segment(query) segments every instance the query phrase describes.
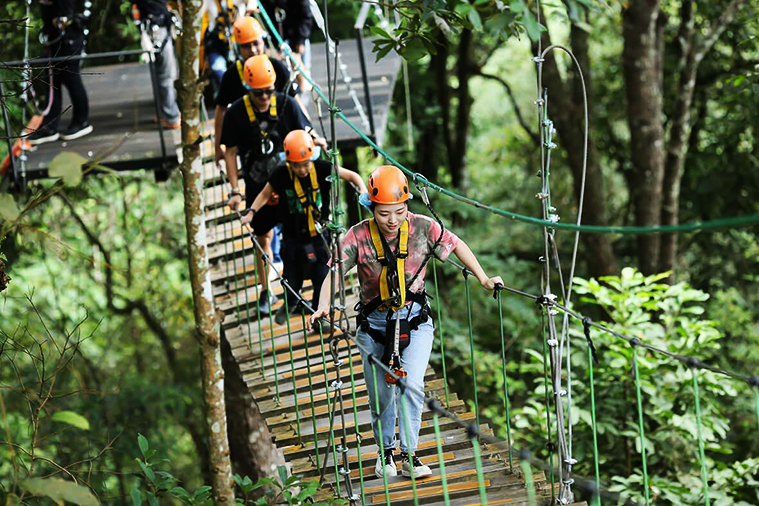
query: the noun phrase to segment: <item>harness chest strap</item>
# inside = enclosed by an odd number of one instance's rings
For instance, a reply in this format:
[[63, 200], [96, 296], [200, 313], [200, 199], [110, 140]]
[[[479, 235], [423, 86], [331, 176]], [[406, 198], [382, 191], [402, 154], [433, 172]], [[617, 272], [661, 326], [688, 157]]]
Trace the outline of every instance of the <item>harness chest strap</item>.
[[385, 252], [384, 240], [380, 234], [378, 227], [374, 218], [369, 220], [370, 232], [373, 244], [376, 251], [378, 260], [382, 265], [379, 281], [380, 289], [380, 297], [383, 302], [382, 306], [389, 308], [395, 311], [405, 306], [406, 299], [405, 260], [408, 254], [408, 220], [404, 221], [400, 228], [398, 253], [395, 257], [400, 301], [398, 305], [394, 305], [388, 302], [391, 298], [388, 276], [388, 261]]
[[317, 234], [315, 222], [315, 216], [318, 212], [317, 205], [317, 200], [319, 193], [319, 188], [315, 166], [310, 168], [309, 173], [311, 188], [311, 198], [310, 203], [307, 194], [304, 190], [299, 178], [293, 172], [288, 162], [287, 168], [294, 185], [295, 192], [303, 210], [307, 217], [310, 236], [314, 238]]
[[[246, 109], [250, 123], [253, 124], [257, 122], [257, 119], [249, 96], [247, 93], [243, 96]], [[271, 99], [269, 110], [269, 114], [272, 120], [277, 120], [277, 107], [276, 94], [272, 94]], [[261, 131], [261, 133], [264, 138], [268, 136], [268, 132]], [[238, 67], [238, 71], [240, 71], [240, 61], [237, 62]]]

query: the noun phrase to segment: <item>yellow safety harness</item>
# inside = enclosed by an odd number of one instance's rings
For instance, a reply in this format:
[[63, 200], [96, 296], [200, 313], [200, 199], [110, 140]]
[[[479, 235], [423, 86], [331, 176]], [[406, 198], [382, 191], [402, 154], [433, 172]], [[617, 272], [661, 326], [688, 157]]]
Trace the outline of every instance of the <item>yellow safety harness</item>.
[[312, 165], [309, 171], [311, 189], [310, 187], [311, 197], [309, 201], [309, 196], [304, 190], [299, 178], [292, 170], [289, 163], [287, 163], [287, 168], [294, 185], [296, 195], [303, 211], [307, 215], [309, 232], [311, 237], [317, 236], [316, 223], [319, 213], [318, 204], [319, 196], [319, 188], [316, 171], [316, 168]]
[[[244, 96], [244, 102], [250, 123], [253, 124], [257, 122], [257, 119], [249, 96], [246, 92]], [[272, 94], [269, 110], [269, 114], [272, 121], [272, 130], [277, 121], [277, 105], [276, 94]], [[269, 134], [270, 130], [265, 131], [261, 128], [261, 134], [264, 140], [266, 140]]]
[[378, 261], [382, 264], [382, 268], [379, 281], [381, 304], [379, 309], [383, 311], [389, 309], [396, 311], [405, 306], [406, 299], [405, 260], [408, 254], [408, 231], [409, 227], [408, 220], [404, 221], [400, 229], [398, 252], [395, 256], [396, 265], [395, 269], [398, 285], [398, 295], [391, 295], [391, 287], [395, 289], [392, 269], [388, 268], [391, 260], [387, 256], [392, 256], [392, 252], [379, 231], [376, 221], [373, 217], [369, 222], [370, 232], [373, 244], [377, 254]]

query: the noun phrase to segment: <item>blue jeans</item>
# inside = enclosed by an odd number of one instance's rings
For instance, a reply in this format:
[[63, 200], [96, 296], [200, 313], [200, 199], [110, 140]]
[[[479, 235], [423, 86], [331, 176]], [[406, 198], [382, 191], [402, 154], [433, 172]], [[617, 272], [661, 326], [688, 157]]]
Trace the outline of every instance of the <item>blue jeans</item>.
[[[372, 418], [372, 424], [375, 440], [379, 447], [380, 441], [379, 421], [381, 421], [382, 444], [386, 450], [394, 450], [396, 445], [396, 425], [399, 425], [401, 442], [400, 449], [405, 452], [416, 451], [424, 404], [424, 398], [408, 390], [403, 397], [405, 402], [406, 421], [398, 417], [404, 413], [400, 406], [400, 389], [385, 382], [385, 370], [375, 365], [377, 391], [375, 391], [372, 375], [372, 366], [364, 349], [368, 350], [378, 360], [382, 357], [384, 346], [376, 342], [365, 332], [357, 330], [357, 338], [361, 348], [365, 379], [369, 396]], [[406, 379], [408, 385], [420, 392], [424, 392], [424, 377], [432, 348], [434, 328], [431, 317], [427, 322], [420, 324], [417, 330], [411, 332], [410, 343], [401, 356], [401, 364], [408, 375]], [[368, 324], [373, 328], [384, 332], [386, 327], [386, 312], [375, 311], [367, 317]], [[422, 308], [419, 304], [414, 302], [406, 305], [400, 312], [402, 318], [410, 319], [418, 315]], [[379, 412], [377, 412], [377, 398], [379, 402]]]

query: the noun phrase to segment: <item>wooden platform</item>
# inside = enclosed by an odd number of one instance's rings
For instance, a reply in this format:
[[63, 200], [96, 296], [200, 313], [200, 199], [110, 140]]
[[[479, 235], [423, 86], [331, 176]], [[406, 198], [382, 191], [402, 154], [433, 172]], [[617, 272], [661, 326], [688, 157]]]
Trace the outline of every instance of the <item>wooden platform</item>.
[[[411, 479], [399, 476], [388, 479], [388, 503], [383, 480], [374, 476], [378, 447], [373, 436], [367, 389], [359, 349], [342, 338], [338, 348], [339, 364], [333, 360], [326, 338], [303, 330], [302, 316], [292, 316], [287, 326], [272, 325], [273, 318], [257, 318], [256, 303], [259, 293], [254, 278], [254, 247], [227, 207], [212, 168], [206, 183], [206, 223], [209, 236], [207, 248], [212, 268], [211, 277], [216, 308], [223, 316], [221, 327], [243, 374], [251, 395], [292, 472], [308, 480], [319, 480], [321, 467], [328, 458], [325, 479], [314, 501], [321, 501], [336, 495], [346, 498], [344, 478], [337, 480], [333, 449], [329, 439], [330, 422], [334, 421], [336, 438], [341, 438], [344, 426], [347, 433], [345, 451], [349, 464], [352, 489], [359, 498], [362, 490], [367, 504], [411, 505], [416, 501], [420, 504], [444, 504], [442, 481], [431, 413], [424, 407], [417, 456], [433, 470], [432, 476], [416, 481], [414, 494]], [[450, 505], [481, 505], [474, 451], [466, 431], [449, 419], [440, 417], [440, 428]], [[489, 504], [529, 505], [528, 492], [518, 464], [509, 472], [505, 444], [481, 446], [483, 476]], [[445, 384], [435, 371], [428, 367], [425, 377], [425, 392], [444, 405]], [[542, 471], [533, 474], [538, 504], [547, 506], [551, 501], [551, 483]], [[465, 421], [474, 422], [475, 416], [452, 391], [447, 409]], [[332, 415], [337, 393], [341, 393], [345, 416]], [[354, 290], [348, 289], [347, 308], [352, 308], [356, 300]], [[282, 288], [273, 288], [278, 298], [274, 311], [282, 306]], [[483, 434], [493, 434], [492, 428], [484, 424], [479, 427]], [[312, 292], [308, 284], [301, 295], [309, 301]], [[349, 288], [356, 288], [349, 275], [346, 281]]]
[[[89, 159], [112, 150], [100, 163], [115, 170], [125, 170], [171, 168], [178, 164], [176, 152], [180, 142], [179, 131], [164, 130], [165, 150], [162, 151], [148, 63], [132, 63], [104, 66], [87, 66], [86, 60], [81, 74], [90, 100], [90, 121], [94, 127], [93, 133], [75, 141], [45, 143], [29, 153], [26, 167], [28, 180], [46, 178], [50, 161], [62, 150], [73, 151]], [[364, 46], [369, 86], [371, 92], [376, 135], [376, 141], [381, 145], [388, 119], [391, 96], [400, 64], [400, 58], [394, 52], [375, 64], [370, 41], [365, 41]], [[366, 111], [356, 40], [347, 40], [340, 44], [341, 57], [352, 80], [351, 84]], [[368, 134], [349, 95], [347, 87], [338, 72], [337, 105], [353, 123]], [[327, 95], [327, 85], [324, 43], [312, 45], [312, 76]], [[338, 148], [343, 149], [364, 145], [363, 139], [344, 122], [338, 119], [337, 128]], [[329, 138], [329, 110], [322, 103], [321, 116], [326, 132], [322, 131], [314, 101], [307, 101], [314, 128]], [[72, 119], [70, 109], [61, 117], [61, 124], [64, 129]], [[68, 93], [64, 92], [64, 111], [69, 105]]]

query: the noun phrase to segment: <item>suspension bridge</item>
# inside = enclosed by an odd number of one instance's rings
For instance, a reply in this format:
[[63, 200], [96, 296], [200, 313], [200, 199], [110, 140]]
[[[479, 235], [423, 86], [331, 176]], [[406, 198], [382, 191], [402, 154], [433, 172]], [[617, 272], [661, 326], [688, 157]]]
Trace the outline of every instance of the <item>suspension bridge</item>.
[[[357, 295], [355, 278], [340, 271], [342, 297], [333, 299], [334, 319], [330, 326], [322, 326], [315, 332], [307, 330], [306, 315], [294, 316], [283, 325], [275, 325], [271, 316], [262, 317], [257, 306], [261, 275], [280, 279], [274, 310], [286, 303], [282, 293], [289, 288], [271, 264], [268, 273], [257, 272], [255, 258], [260, 249], [249, 229], [239, 224], [239, 215], [226, 206], [230, 188], [223, 172], [213, 164], [209, 142], [205, 142], [205, 189], [204, 194], [208, 252], [215, 304], [223, 314], [222, 329], [245, 376], [246, 383], [292, 473], [320, 482], [318, 500], [336, 496], [354, 504], [434, 504], [457, 505], [494, 504], [573, 504], [577, 492], [594, 505], [616, 498], [605, 493], [599, 473], [599, 449], [594, 445], [594, 477], [575, 477], [571, 440], [571, 376], [566, 372], [570, 350], [567, 328], [570, 319], [581, 322], [587, 341], [588, 369], [591, 393], [595, 350], [590, 336], [593, 329], [627, 342], [633, 348], [632, 368], [636, 387], [635, 404], [641, 448], [639, 456], [644, 482], [632, 495], [638, 503], [651, 504], [646, 459], [644, 401], [638, 375], [639, 350], [662, 354], [685, 365], [692, 373], [693, 395], [692, 408], [698, 417], [697, 456], [702, 471], [703, 503], [709, 505], [709, 485], [701, 426], [698, 372], [731, 378], [754, 398], [759, 423], [759, 376], [747, 376], [711, 367], [697, 359], [650, 346], [642, 338], [625, 336], [570, 309], [573, 266], [566, 284], [554, 262], [543, 261], [542, 294], [531, 294], [505, 286], [496, 291], [497, 323], [504, 338], [502, 296], [507, 293], [535, 300], [547, 325], [541, 352], [545, 369], [550, 457], [544, 461], [514, 447], [510, 426], [508, 377], [505, 349], [501, 349], [503, 382], [507, 427], [494, 427], [480, 419], [477, 377], [473, 376], [474, 410], [451, 389], [445, 370], [445, 338], [438, 324], [437, 345], [444, 364], [442, 371], [426, 370], [424, 394], [426, 401], [417, 456], [434, 470], [431, 477], [416, 480], [399, 477], [378, 479], [373, 472], [381, 442], [375, 441], [361, 355], [350, 322]], [[541, 218], [529, 217], [484, 204], [451, 191], [410, 172], [381, 149], [381, 138], [399, 59], [387, 60], [388, 67], [378, 67], [374, 86], [365, 87], [372, 96], [385, 89], [385, 98], [373, 103], [383, 117], [369, 134], [355, 123], [363, 123], [367, 114], [343, 113], [356, 103], [356, 93], [344, 79], [342, 88], [326, 70], [329, 59], [334, 57], [333, 68], [343, 70], [336, 53], [325, 50], [322, 78], [329, 83], [329, 98], [317, 86], [321, 79], [310, 76], [321, 109], [312, 109], [313, 117], [330, 120], [332, 133], [321, 131], [334, 141], [364, 142], [409, 174], [425, 204], [436, 218], [427, 191], [509, 218], [542, 227], [545, 259], [557, 258], [556, 230], [596, 233], [660, 233], [666, 231], [688, 231], [743, 225], [759, 221], [757, 216], [678, 226], [675, 230], [659, 228], [586, 227], [580, 223], [559, 223], [551, 207], [549, 174], [552, 126], [546, 112], [547, 94], [539, 88], [537, 98], [541, 123]], [[472, 369], [474, 374], [474, 339], [468, 277], [464, 275], [469, 339], [472, 346]], [[438, 268], [462, 269], [432, 263], [436, 320], [444, 310], [438, 290]], [[30, 156], [28, 170], [45, 170], [42, 150], [36, 163]], [[340, 212], [335, 213], [333, 240], [338, 241], [342, 227]], [[596, 399], [591, 397], [592, 428], [596, 440]], [[558, 294], [552, 292], [550, 280], [559, 278]], [[374, 361], [371, 368], [387, 370], [387, 365]], [[279, 39], [271, 20], [264, 18], [271, 32]], [[409, 389], [401, 379], [398, 387], [405, 396]], [[312, 296], [307, 285], [302, 296], [307, 300]], [[147, 97], [140, 99], [145, 115]], [[334, 209], [341, 205], [337, 194]]]

